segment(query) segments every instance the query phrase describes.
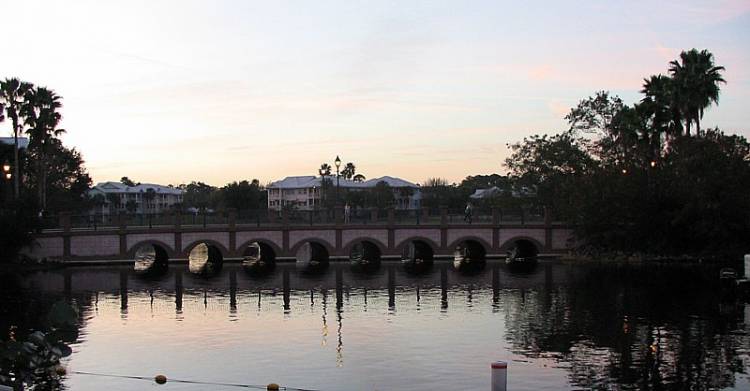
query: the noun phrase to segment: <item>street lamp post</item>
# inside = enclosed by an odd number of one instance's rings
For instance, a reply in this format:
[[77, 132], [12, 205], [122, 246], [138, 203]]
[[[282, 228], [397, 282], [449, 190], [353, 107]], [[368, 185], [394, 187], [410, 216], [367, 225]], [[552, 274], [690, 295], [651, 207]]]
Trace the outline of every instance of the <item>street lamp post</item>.
[[339, 168], [340, 170], [341, 161], [338, 155], [337, 156], [335, 160], [336, 172], [336, 177], [337, 181], [336, 186], [336, 201], [337, 207], [340, 203], [339, 198], [339, 179], [340, 173]]
[[327, 176], [325, 171], [322, 167], [320, 170], [319, 168], [319, 173], [322, 179], [321, 178], [320, 199], [320, 205], [321, 209], [325, 209], [326, 207], [326, 195], [327, 189], [326, 178]]

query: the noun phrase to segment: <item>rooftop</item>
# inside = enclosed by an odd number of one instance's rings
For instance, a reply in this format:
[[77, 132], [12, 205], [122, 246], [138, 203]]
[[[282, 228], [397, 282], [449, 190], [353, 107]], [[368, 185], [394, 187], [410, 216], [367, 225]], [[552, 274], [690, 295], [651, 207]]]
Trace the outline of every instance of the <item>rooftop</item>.
[[94, 191], [99, 191], [105, 193], [144, 193], [151, 189], [159, 194], [170, 194], [179, 195], [183, 193], [181, 189], [155, 184], [144, 183], [133, 186], [128, 186], [120, 182], [115, 182], [112, 181], [106, 182], [99, 183], [91, 189]]
[[474, 193], [469, 198], [476, 199], [480, 199], [491, 198], [501, 194], [505, 191], [495, 186], [487, 189], [476, 189]]
[[[316, 187], [321, 187], [323, 177], [307, 176], [290, 176], [278, 181], [273, 182], [267, 187], [274, 189], [298, 189]], [[371, 188], [381, 181], [385, 182], [391, 187], [407, 187], [418, 188], [418, 186], [412, 183], [402, 179], [388, 176], [370, 179], [363, 182], [357, 182], [339, 177], [339, 186], [342, 188]], [[336, 183], [336, 176], [331, 176], [327, 178]]]

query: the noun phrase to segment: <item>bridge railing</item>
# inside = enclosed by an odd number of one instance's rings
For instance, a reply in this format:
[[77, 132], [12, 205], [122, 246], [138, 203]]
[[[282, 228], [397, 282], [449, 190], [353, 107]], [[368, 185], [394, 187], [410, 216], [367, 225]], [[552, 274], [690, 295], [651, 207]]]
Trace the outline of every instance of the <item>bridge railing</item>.
[[545, 213], [542, 209], [498, 208], [473, 208], [469, 217], [464, 208], [456, 209], [440, 208], [408, 210], [361, 208], [351, 208], [348, 213], [342, 208], [311, 210], [285, 210], [279, 211], [266, 209], [250, 210], [242, 210], [202, 211], [194, 213], [183, 213], [175, 212], [153, 213], [90, 214], [81, 214], [73, 215], [65, 213], [41, 217], [42, 230], [94, 230], [134, 228], [160, 229], [180, 227], [199, 227], [246, 226], [265, 227], [335, 225], [444, 225], [489, 224], [515, 224], [540, 223], [545, 221]]
[[199, 226], [204, 227], [229, 224], [229, 214], [225, 211], [220, 212], [178, 213], [173, 212], [153, 213], [92, 214], [71, 214], [63, 213], [41, 217], [40, 225], [43, 230], [60, 230], [64, 229], [79, 230], [96, 230], [113, 229], [129, 227], [150, 228], [154, 229], [161, 228], [171, 228], [176, 226], [195, 227]]
[[225, 212], [199, 212], [195, 213], [191, 213], [179, 214], [180, 224], [182, 226], [191, 227], [207, 227], [213, 225], [225, 225], [229, 223], [229, 215]]

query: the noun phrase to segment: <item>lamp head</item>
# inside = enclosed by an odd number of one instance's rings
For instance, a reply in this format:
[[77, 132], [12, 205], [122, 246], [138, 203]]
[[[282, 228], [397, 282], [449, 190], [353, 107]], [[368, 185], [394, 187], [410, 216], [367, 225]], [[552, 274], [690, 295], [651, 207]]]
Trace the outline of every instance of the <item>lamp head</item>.
[[10, 172], [11, 167], [10, 166], [9, 162], [6, 160], [3, 164], [3, 172], [7, 173]]
[[337, 168], [339, 168], [341, 164], [341, 161], [338, 155], [337, 156], [335, 160], [335, 164]]

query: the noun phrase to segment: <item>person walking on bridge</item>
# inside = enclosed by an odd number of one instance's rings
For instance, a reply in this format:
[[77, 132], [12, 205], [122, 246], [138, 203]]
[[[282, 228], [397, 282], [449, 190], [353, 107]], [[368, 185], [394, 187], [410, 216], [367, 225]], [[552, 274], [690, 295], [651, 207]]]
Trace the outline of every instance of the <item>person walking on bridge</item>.
[[470, 225], [472, 222], [472, 216], [473, 208], [471, 202], [468, 202], [466, 206], [465, 211], [464, 222], [468, 222]]

